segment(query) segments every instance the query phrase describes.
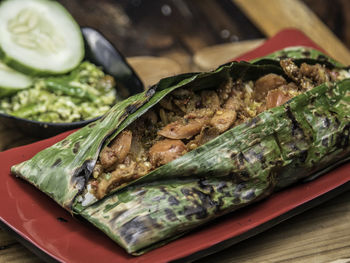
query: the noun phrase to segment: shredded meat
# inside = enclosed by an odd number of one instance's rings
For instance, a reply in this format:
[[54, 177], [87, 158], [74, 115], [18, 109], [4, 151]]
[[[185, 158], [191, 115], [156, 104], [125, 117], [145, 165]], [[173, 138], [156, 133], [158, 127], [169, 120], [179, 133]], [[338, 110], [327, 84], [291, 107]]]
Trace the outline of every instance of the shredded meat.
[[332, 79], [332, 73], [324, 67], [319, 64], [311, 65], [304, 63], [301, 64], [300, 68], [290, 59], [280, 60], [280, 64], [286, 73], [296, 84], [300, 86], [300, 88], [304, 90], [308, 90], [323, 83], [328, 82]]
[[280, 61], [280, 64], [284, 71], [288, 76], [290, 78], [297, 83], [300, 83], [301, 79], [300, 72], [298, 66], [290, 59], [285, 59]]
[[222, 133], [229, 129], [234, 123], [236, 119], [237, 115], [235, 110], [227, 109], [222, 109], [217, 111], [213, 117], [210, 121], [210, 125], [218, 130], [219, 133]]
[[308, 78], [311, 80], [312, 80], [315, 85], [319, 85], [323, 83], [328, 82], [330, 79], [330, 77], [325, 67], [324, 67], [319, 64], [313, 65], [305, 64], [307, 63], [302, 63], [302, 64], [300, 67], [300, 73], [304, 78]]
[[199, 135], [195, 136], [195, 138], [189, 142], [188, 143], [186, 146], [188, 150], [189, 151], [194, 149], [201, 145], [202, 145], [210, 141], [215, 138], [220, 134], [218, 130], [210, 126], [206, 127], [204, 127], [201, 131]]
[[269, 109], [274, 107], [279, 106], [283, 104], [292, 98], [287, 94], [281, 90], [277, 89], [274, 90], [270, 91], [269, 91], [266, 98], [266, 108]]
[[163, 165], [181, 156], [185, 153], [187, 152], [186, 147], [182, 141], [180, 140], [172, 140], [167, 139], [159, 141], [152, 146], [149, 151], [150, 161], [154, 166], [158, 166]]
[[260, 101], [264, 99], [269, 91], [277, 88], [282, 85], [286, 84], [286, 80], [281, 76], [271, 73], [261, 77], [255, 82], [254, 97], [256, 100]]
[[114, 141], [112, 141], [111, 145], [104, 148], [101, 152], [100, 157], [100, 161], [101, 165], [105, 168], [108, 168], [112, 166], [117, 163], [122, 163], [130, 150], [132, 137], [132, 132], [127, 130], [122, 132], [121, 133]]
[[255, 116], [265, 110], [282, 105], [295, 96], [317, 85], [337, 78], [339, 72], [330, 70], [318, 64], [314, 65], [302, 64], [298, 66], [290, 59], [279, 61], [285, 73], [284, 77], [272, 73], [263, 76], [255, 81], [244, 82], [240, 79], [234, 81], [230, 78], [225, 82], [221, 83], [216, 89], [194, 91], [190, 89], [178, 89], [170, 93], [155, 106], [133, 123], [102, 150], [89, 182], [96, 198], [100, 199], [118, 187], [145, 175], [159, 166], [167, 164], [188, 152], [210, 141], [231, 128]]
[[191, 119], [185, 118], [182, 120], [176, 121], [171, 123], [166, 126], [161, 130], [157, 134], [170, 139], [188, 139], [199, 133], [204, 125], [206, 125], [209, 121], [209, 119], [205, 117], [200, 117], [202, 118], [195, 118]]
[[201, 97], [202, 103], [204, 106], [209, 107], [212, 109], [216, 109], [220, 107], [220, 101], [218, 96], [216, 92], [212, 90], [205, 90], [201, 92]]

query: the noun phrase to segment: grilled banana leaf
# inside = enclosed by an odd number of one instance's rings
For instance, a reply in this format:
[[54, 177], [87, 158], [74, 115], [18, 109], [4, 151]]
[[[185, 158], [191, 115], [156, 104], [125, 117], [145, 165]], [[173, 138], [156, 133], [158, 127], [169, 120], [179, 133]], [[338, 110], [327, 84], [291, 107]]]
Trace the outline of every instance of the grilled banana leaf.
[[350, 159], [350, 79], [345, 79], [333, 84], [323, 84], [290, 100], [284, 105], [267, 110], [249, 121], [234, 127], [211, 141], [164, 165], [137, 180], [122, 186], [105, 198], [89, 206], [83, 206], [78, 200], [95, 165], [101, 148], [115, 138], [120, 132], [155, 105], [163, 98], [177, 88], [210, 89], [217, 86], [228, 78], [248, 80], [255, 80], [268, 73], [285, 74], [277, 62], [279, 56], [292, 57], [296, 63], [307, 61], [312, 64], [323, 63], [330, 67], [342, 67], [338, 63], [314, 50], [300, 48], [296, 50], [285, 50], [251, 63], [241, 62], [233, 62], [223, 65], [213, 72], [184, 74], [164, 79], [143, 93], [132, 97], [115, 105], [102, 119], [79, 130], [53, 146], [39, 153], [33, 158], [12, 168], [12, 173], [29, 181], [69, 211], [81, 215], [101, 230], [132, 254], [139, 254], [165, 243], [215, 218], [266, 197], [278, 189], [285, 187], [303, 179], [320, 174], [328, 168]]

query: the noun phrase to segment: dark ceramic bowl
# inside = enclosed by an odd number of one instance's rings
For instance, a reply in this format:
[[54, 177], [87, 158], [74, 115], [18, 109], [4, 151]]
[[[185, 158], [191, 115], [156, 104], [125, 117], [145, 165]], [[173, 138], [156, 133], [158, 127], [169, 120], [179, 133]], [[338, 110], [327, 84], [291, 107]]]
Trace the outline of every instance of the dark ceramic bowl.
[[[104, 72], [114, 77], [116, 81], [116, 87], [118, 95], [123, 99], [140, 92], [144, 90], [143, 84], [137, 75], [131, 67], [126, 61], [123, 55], [100, 33], [95, 29], [84, 27], [82, 31], [85, 42], [85, 60], [87, 60], [102, 68]], [[83, 126], [98, 119], [96, 118], [77, 122], [65, 123], [49, 123], [29, 120], [1, 113], [0, 114], [0, 122], [8, 127], [17, 129], [30, 136], [40, 138], [47, 138], [65, 131], [82, 127]]]

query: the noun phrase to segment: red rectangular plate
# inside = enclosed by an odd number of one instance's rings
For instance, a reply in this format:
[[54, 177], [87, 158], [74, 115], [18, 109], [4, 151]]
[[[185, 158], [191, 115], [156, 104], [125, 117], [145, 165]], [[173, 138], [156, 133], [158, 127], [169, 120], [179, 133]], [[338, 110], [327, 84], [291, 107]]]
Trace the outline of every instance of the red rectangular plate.
[[[0, 225], [16, 234], [19, 240], [37, 254], [47, 260], [70, 262], [120, 262], [166, 262], [174, 260], [193, 260], [215, 252], [265, 230], [282, 221], [324, 201], [350, 188], [350, 163], [345, 164], [313, 181], [299, 184], [275, 194], [265, 200], [218, 219], [164, 246], [138, 257], [131, 256], [101, 232], [88, 223], [73, 217], [48, 197], [28, 183], [16, 178], [10, 174], [10, 166], [30, 158], [43, 149], [62, 139], [70, 133], [68, 132], [49, 139], [25, 146], [16, 148], [0, 153]], [[309, 46], [319, 49], [313, 42], [300, 32], [292, 28], [281, 32], [256, 49], [236, 59], [239, 60], [247, 60], [265, 55], [281, 48], [298, 45]]]

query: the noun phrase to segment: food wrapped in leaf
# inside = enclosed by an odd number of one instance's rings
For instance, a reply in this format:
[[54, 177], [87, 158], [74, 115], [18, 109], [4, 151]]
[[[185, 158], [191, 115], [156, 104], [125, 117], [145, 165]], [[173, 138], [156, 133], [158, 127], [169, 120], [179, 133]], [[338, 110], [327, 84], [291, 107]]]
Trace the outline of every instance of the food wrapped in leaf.
[[332, 167], [348, 160], [350, 156], [349, 136], [350, 130], [350, 71], [318, 51], [302, 48], [281, 51], [251, 63], [243, 62], [233, 62], [226, 64], [211, 72], [184, 74], [164, 79], [146, 91], [119, 103], [100, 120], [75, 132], [62, 141], [39, 153], [31, 159], [12, 168], [14, 174], [27, 180], [47, 194], [66, 209], [87, 219], [132, 254], [139, 254], [165, 243], [210, 220], [262, 199], [274, 191], [306, 178], [314, 178]]

